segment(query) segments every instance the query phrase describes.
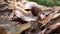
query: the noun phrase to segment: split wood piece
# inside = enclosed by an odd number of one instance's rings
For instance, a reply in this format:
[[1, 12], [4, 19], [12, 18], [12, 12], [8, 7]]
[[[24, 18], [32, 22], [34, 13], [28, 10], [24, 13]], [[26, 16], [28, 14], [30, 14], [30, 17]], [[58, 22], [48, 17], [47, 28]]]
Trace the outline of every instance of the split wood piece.
[[54, 23], [49, 25], [48, 23], [44, 30], [39, 33], [43, 33], [48, 34], [53, 30], [55, 30], [59, 25], [60, 27], [60, 21], [57, 20], [56, 24], [53, 20], [53, 22]]
[[55, 15], [54, 15], [53, 19], [60, 17], [60, 13], [59, 13]]
[[25, 30], [30, 28], [32, 26], [29, 24], [24, 24], [17, 33], [18, 34], [19, 34]]
[[43, 25], [44, 24], [45, 24], [51, 20], [56, 18], [60, 17], [60, 13], [55, 14], [57, 13], [51, 13], [47, 18], [41, 21]]
[[45, 32], [45, 34], [49, 34], [52, 30], [55, 30], [59, 25], [60, 27], [60, 23], [58, 22], [55, 24], [53, 24], [48, 27]]
[[7, 34], [7, 33], [3, 27], [0, 27], [0, 34]]

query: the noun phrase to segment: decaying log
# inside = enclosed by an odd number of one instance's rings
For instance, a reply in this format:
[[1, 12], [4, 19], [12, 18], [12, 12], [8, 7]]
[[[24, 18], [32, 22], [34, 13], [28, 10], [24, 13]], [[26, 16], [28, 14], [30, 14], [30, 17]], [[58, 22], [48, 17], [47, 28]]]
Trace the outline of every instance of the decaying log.
[[[2, 0], [0, 1], [0, 6], [1, 8], [0, 8], [0, 14], [2, 14], [2, 13], [8, 15], [9, 17], [7, 18], [12, 19], [10, 21], [12, 20], [12, 22], [16, 22], [17, 23], [17, 22], [20, 22], [17, 25], [19, 24], [19, 25], [23, 25], [19, 28], [19, 31], [18, 30], [16, 34], [50, 34], [53, 30], [55, 31], [56, 30], [57, 31], [56, 29], [59, 27], [60, 28], [60, 6], [57, 7], [57, 6], [54, 6], [54, 7], [46, 7], [46, 6], [39, 5], [37, 4], [33, 6], [32, 4], [29, 6], [31, 9], [28, 9], [26, 10], [26, 9], [24, 9], [24, 7], [28, 7], [28, 5], [27, 6], [24, 6], [23, 4], [20, 4], [20, 5], [19, 4], [20, 2], [17, 1], [16, 4], [14, 4], [15, 2], [13, 0], [7, 2], [7, 1], [4, 1]], [[27, 2], [29, 4], [30, 2]], [[1, 29], [1, 30], [4, 30], [4, 29]], [[20, 5], [22, 5], [21, 7]], [[38, 5], [37, 7], [36, 5]], [[56, 34], [58, 34], [57, 32]], [[60, 32], [59, 30], [58, 31]], [[10, 6], [10, 5], [12, 5]], [[30, 11], [31, 10], [31, 12]], [[21, 24], [21, 23], [23, 23]], [[34, 3], [34, 2], [33, 2]], [[19, 5], [19, 6], [18, 5]], [[32, 7], [31, 6], [32, 6]], [[5, 25], [4, 25], [5, 26]], [[5, 33], [4, 33], [5, 34]], [[6, 33], [7, 34], [7, 33]]]

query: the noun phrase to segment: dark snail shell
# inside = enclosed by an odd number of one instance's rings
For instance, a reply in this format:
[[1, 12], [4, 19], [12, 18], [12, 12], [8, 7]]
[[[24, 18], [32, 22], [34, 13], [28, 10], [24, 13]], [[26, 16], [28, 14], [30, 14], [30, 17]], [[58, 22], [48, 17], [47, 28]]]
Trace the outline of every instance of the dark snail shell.
[[39, 15], [37, 14], [42, 10], [38, 7], [32, 7], [32, 9], [31, 10], [33, 15], [35, 16]]

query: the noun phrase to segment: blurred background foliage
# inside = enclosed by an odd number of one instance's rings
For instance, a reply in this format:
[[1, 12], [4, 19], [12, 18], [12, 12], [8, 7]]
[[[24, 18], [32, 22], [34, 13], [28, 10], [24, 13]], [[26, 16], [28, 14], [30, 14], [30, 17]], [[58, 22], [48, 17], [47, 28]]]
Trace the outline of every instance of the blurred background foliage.
[[37, 3], [41, 5], [50, 6], [60, 6], [60, 0], [29, 0], [27, 1], [32, 1]]

